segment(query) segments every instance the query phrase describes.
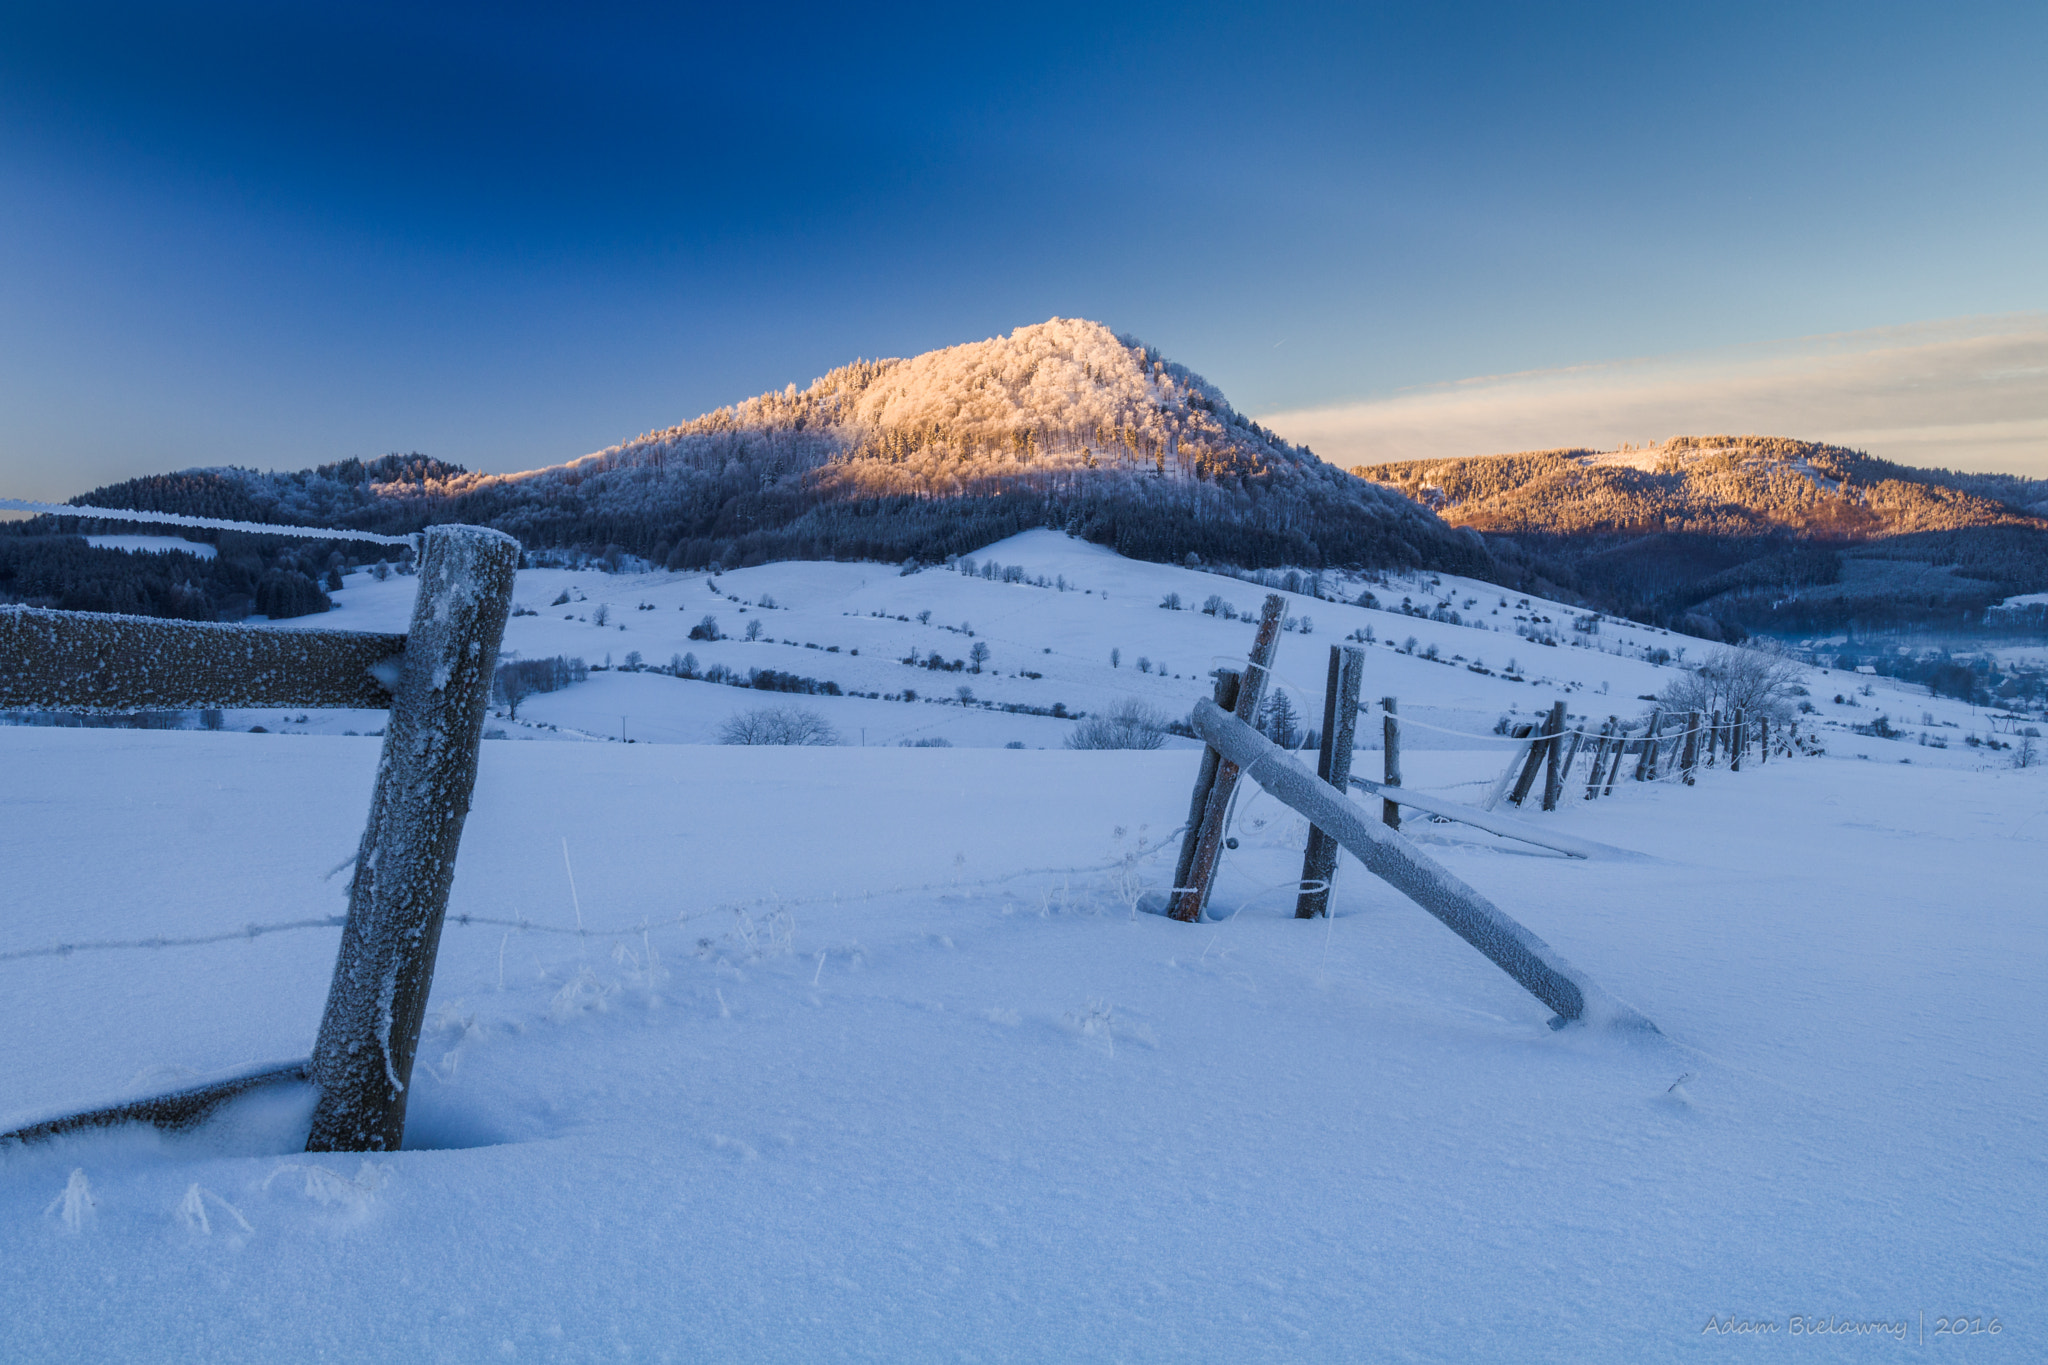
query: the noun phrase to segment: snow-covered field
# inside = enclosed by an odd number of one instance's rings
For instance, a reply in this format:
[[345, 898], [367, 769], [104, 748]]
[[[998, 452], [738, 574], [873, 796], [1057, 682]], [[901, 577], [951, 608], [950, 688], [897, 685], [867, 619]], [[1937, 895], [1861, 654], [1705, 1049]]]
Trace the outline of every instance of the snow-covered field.
[[[867, 565], [773, 565], [720, 577], [523, 572], [508, 649], [773, 669], [936, 702], [767, 694], [648, 673], [605, 672], [490, 723], [516, 737], [685, 741], [486, 744], [413, 1094], [408, 1151], [374, 1159], [303, 1155], [304, 1094], [255, 1099], [189, 1136], [110, 1132], [0, 1151], [0, 1359], [1666, 1360], [1750, 1355], [2044, 1358], [2048, 1153], [2043, 866], [2048, 778], [1958, 737], [1994, 733], [1989, 717], [1843, 673], [1808, 676], [1830, 751], [1526, 817], [1647, 855], [1642, 861], [1569, 861], [1450, 825], [1409, 822], [1425, 848], [1664, 1030], [1645, 1039], [1546, 1028], [1547, 1011], [1440, 925], [1345, 859], [1328, 922], [1291, 918], [1304, 826], [1270, 799], [1246, 795], [1215, 900], [1223, 922], [1189, 927], [1132, 911], [1137, 893], [1167, 883], [1197, 751], [1065, 752], [1066, 721], [962, 705], [956, 695], [1091, 712], [1131, 692], [1178, 716], [1249, 643], [1249, 625], [1156, 606], [1166, 591], [1255, 609], [1261, 589], [1034, 534], [983, 556], [1074, 584], [1076, 592]], [[324, 926], [194, 946], [8, 956], [61, 943], [208, 936], [339, 912], [377, 756], [373, 713], [237, 713], [270, 734], [0, 728], [0, 1022], [0, 1129], [308, 1052], [337, 936]], [[1358, 592], [1453, 605], [1473, 627], [1297, 597], [1277, 668], [1315, 718], [1327, 644], [1366, 626], [1418, 653], [1372, 644], [1366, 692], [1442, 729], [1412, 733], [1408, 782], [1467, 797], [1505, 761], [1492, 722], [1566, 699], [1574, 715], [1634, 714], [1673, 675], [1639, 650], [1697, 643], [1605, 622], [1596, 648], [1533, 644], [1513, 628], [1566, 610], [1452, 580]], [[733, 708], [791, 702], [828, 714], [847, 747], [767, 750], [701, 744]], [[350, 576], [339, 613], [290, 624], [403, 630], [412, 580]], [[963, 658], [976, 639], [992, 648], [983, 674], [906, 667], [909, 650]], [[1850, 732], [1880, 710], [1949, 748]], [[771, 641], [686, 641], [707, 611], [732, 635], [758, 617]], [[1936, 1335], [1957, 1314], [2000, 1332]]]

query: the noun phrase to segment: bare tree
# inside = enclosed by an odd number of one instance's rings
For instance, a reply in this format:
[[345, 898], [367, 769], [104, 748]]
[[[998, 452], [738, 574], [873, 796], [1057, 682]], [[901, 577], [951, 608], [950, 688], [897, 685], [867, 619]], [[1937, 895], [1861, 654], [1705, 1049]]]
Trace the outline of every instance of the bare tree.
[[988, 645], [982, 641], [976, 641], [969, 649], [969, 658], [972, 664], [972, 671], [979, 674], [992, 654]]
[[1163, 714], [1135, 698], [1127, 698], [1114, 704], [1107, 712], [1080, 721], [1065, 740], [1066, 748], [1078, 750], [1109, 749], [1157, 750], [1163, 746], [1169, 722]]
[[1800, 684], [1801, 671], [1797, 664], [1775, 649], [1721, 646], [1712, 650], [1697, 669], [1668, 684], [1659, 697], [1660, 706], [1669, 711], [1731, 714], [1739, 710], [1751, 718], [1764, 717], [1782, 721], [1792, 718], [1794, 698], [1803, 694]]
[[841, 743], [838, 731], [818, 713], [800, 707], [770, 707], [754, 709], [734, 715], [719, 728], [719, 743], [730, 745], [830, 746]]

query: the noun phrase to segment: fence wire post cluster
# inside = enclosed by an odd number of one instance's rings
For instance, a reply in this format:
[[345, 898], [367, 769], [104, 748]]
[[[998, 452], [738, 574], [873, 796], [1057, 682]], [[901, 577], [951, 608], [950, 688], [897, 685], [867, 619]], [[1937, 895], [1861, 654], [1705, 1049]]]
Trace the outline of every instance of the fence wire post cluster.
[[198, 1122], [226, 1101], [260, 1086], [310, 1079], [318, 1092], [308, 1150], [393, 1150], [402, 1144], [406, 1097], [464, 820], [471, 803], [488, 697], [520, 555], [517, 540], [486, 528], [441, 525], [422, 535], [418, 593], [409, 632], [403, 636], [327, 630], [284, 630], [12, 607], [0, 608], [0, 708], [100, 713], [239, 707], [389, 707], [375, 793], [357, 857], [341, 946], [314, 1056], [310, 1061], [47, 1121], [0, 1136], [14, 1142], [133, 1120], [177, 1128]]

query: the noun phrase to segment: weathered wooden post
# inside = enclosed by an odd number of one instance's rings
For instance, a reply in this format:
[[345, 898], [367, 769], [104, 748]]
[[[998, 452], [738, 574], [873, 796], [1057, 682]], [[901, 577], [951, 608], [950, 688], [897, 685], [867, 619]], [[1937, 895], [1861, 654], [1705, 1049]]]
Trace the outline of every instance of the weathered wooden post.
[[[1396, 697], [1382, 697], [1383, 719], [1383, 785], [1398, 788], [1401, 784], [1400, 747], [1400, 732]], [[1382, 800], [1382, 821], [1388, 827], [1397, 831], [1400, 827], [1399, 804], [1392, 800]]]
[[1722, 729], [1721, 720], [1721, 711], [1717, 708], [1711, 713], [1706, 734], [1706, 743], [1702, 766], [1711, 767], [1715, 766], [1716, 748], [1721, 738]]
[[[1359, 699], [1366, 658], [1361, 648], [1332, 645], [1326, 684], [1323, 730], [1316, 774], [1341, 794], [1348, 793]], [[1330, 834], [1311, 824], [1302, 872], [1302, 887], [1297, 900], [1297, 918], [1311, 918], [1327, 914], [1331, 880], [1337, 867], [1340, 846]]]
[[1522, 805], [1533, 785], [1536, 775], [1557, 738], [1556, 731], [1563, 723], [1557, 717], [1562, 709], [1562, 703], [1558, 703], [1551, 716], [1538, 723], [1534, 740], [1527, 754], [1525, 763], [1510, 798], [1511, 802], [1518, 807]]
[[1661, 710], [1653, 709], [1639, 754], [1634, 779], [1640, 783], [1654, 777], [1656, 747], [1660, 743], [1658, 732], [1661, 721]]
[[[1173, 884], [1175, 888], [1186, 887], [1200, 837], [1202, 819], [1221, 758], [1214, 748], [1205, 746], [1201, 759]], [[1214, 674], [1213, 698], [1218, 706], [1227, 711], [1234, 709], [1242, 677], [1240, 670], [1218, 668]]]
[[1611, 795], [1615, 784], [1619, 779], [1622, 765], [1630, 745], [1626, 730], [1618, 726], [1616, 738], [1611, 757], [1610, 766], [1602, 791], [1602, 795]]
[[1729, 737], [1729, 771], [1740, 772], [1747, 736], [1744, 710], [1738, 708], [1734, 711]]
[[1611, 715], [1603, 727], [1589, 766], [1589, 775], [1584, 800], [1595, 800], [1600, 794], [1601, 780], [1610, 743], [1617, 720]]
[[[1212, 783], [1204, 801], [1203, 811], [1186, 874], [1177, 879], [1168, 908], [1170, 917], [1189, 923], [1200, 919], [1209, 897], [1214, 871], [1222, 849], [1229, 803], [1239, 777], [1239, 766], [1219, 753]], [[1241, 680], [1232, 714], [1249, 725], [1254, 721], [1266, 687], [1284, 617], [1285, 601], [1279, 594], [1270, 594], [1265, 600], [1245, 676]]]
[[487, 702], [519, 558], [519, 542], [497, 531], [449, 525], [425, 532], [416, 602], [389, 717], [369, 818], [360, 844], [334, 977], [310, 1065], [318, 1094], [307, 1151], [393, 1151], [402, 1145], [408, 1091], [464, 821], [471, 802]]
[[1573, 728], [1570, 743], [1561, 767], [1560, 798], [1564, 787], [1569, 785], [1577, 754], [1584, 740], [1583, 726]]
[[1545, 761], [1545, 781], [1541, 808], [1545, 811], [1554, 811], [1562, 790], [1563, 780], [1559, 755], [1564, 741], [1563, 729], [1566, 717], [1566, 705], [1562, 700], [1555, 702], [1546, 727], [1550, 735], [1546, 744]]
[[1701, 714], [1696, 710], [1687, 712], [1686, 729], [1681, 741], [1683, 746], [1680, 762], [1683, 783], [1688, 786], [1695, 785], [1695, 773], [1698, 761], [1698, 752], [1701, 723]]
[[1760, 737], [1758, 759], [1759, 764], [1767, 763], [1770, 750], [1770, 727], [1768, 714], [1760, 717], [1758, 722]]
[[1519, 742], [1519, 746], [1481, 806], [1483, 811], [1492, 811], [1508, 792], [1519, 771], [1526, 767], [1525, 760], [1530, 753], [1534, 742], [1531, 737], [1536, 726], [1523, 722], [1512, 729], [1511, 738]]

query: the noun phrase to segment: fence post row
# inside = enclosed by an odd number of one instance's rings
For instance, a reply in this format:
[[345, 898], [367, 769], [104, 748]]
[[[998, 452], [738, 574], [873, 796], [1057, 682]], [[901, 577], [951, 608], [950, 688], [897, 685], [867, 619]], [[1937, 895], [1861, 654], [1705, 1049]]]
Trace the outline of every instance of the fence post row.
[[[1203, 796], [1203, 808], [1184, 876], [1178, 877], [1169, 902], [1169, 916], [1185, 922], [1199, 921], [1207, 905], [1214, 871], [1222, 850], [1227, 814], [1241, 769], [1220, 752], [1209, 789]], [[1249, 725], [1256, 719], [1278, 644], [1286, 603], [1279, 594], [1269, 594], [1264, 602], [1245, 677], [1240, 682], [1232, 714]]]
[[1369, 818], [1357, 804], [1313, 775], [1294, 758], [1246, 724], [1207, 701], [1199, 701], [1193, 711], [1194, 726], [1206, 741], [1240, 770], [1257, 764], [1257, 781], [1264, 790], [1329, 833], [1373, 872], [1440, 920], [1556, 1012], [1558, 1025], [1583, 1017], [1590, 1001], [1600, 1001], [1603, 1016], [1621, 1025], [1654, 1031], [1654, 1026], [1627, 1005], [1607, 997], [1545, 943], [1398, 833]]
[[348, 916], [310, 1069], [318, 1093], [308, 1151], [396, 1150], [402, 1143], [409, 1086], [464, 822], [471, 802], [491, 684], [521, 548], [511, 537], [480, 528], [447, 526], [427, 532], [411, 629], [386, 733], [371, 808], [356, 860]]
[[[1365, 666], [1365, 654], [1362, 648], [1332, 645], [1325, 691], [1324, 721], [1316, 775], [1341, 794], [1348, 790], [1360, 694]], [[1339, 846], [1335, 839], [1319, 827], [1311, 825], [1306, 847], [1296, 917], [1311, 918], [1327, 914], [1331, 882], [1338, 864]]]

